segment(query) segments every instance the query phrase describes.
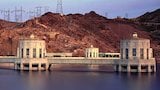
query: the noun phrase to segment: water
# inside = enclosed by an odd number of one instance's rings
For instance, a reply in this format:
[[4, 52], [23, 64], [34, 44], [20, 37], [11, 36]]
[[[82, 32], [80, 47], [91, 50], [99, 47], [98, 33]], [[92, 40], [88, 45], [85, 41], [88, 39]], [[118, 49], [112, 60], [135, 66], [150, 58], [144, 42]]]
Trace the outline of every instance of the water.
[[143, 74], [137, 73], [117, 73], [95, 72], [70, 72], [54, 71], [48, 72], [50, 71], [41, 71], [34, 72], [20, 71], [8, 70], [0, 69], [0, 90], [160, 90], [160, 71], [154, 74], [150, 74], [144, 73]]

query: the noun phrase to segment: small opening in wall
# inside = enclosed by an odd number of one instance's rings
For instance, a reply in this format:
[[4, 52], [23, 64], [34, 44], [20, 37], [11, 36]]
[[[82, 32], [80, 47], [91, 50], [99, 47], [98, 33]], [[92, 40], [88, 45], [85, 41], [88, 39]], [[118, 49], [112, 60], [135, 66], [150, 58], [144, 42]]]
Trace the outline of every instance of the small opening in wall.
[[137, 65], [133, 65], [132, 64], [131, 69], [138, 69], [138, 66]]
[[32, 67], [38, 67], [38, 64], [32, 64]]

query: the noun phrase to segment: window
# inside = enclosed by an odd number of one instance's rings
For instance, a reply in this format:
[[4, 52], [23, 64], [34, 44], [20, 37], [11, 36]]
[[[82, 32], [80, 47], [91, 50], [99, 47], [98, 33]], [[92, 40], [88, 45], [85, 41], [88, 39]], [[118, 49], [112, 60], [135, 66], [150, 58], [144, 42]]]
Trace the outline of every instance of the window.
[[39, 58], [42, 58], [42, 49], [39, 49]]
[[36, 58], [36, 48], [33, 48], [33, 58]]
[[45, 53], [43, 53], [43, 57], [45, 57]]
[[109, 57], [109, 55], [106, 55], [106, 57]]
[[140, 50], [140, 59], [144, 59], [144, 49], [142, 47]]
[[92, 53], [90, 51], [90, 57], [92, 57]]
[[26, 55], [28, 59], [29, 57], [29, 48], [26, 49]]
[[126, 42], [126, 47], [128, 47], [128, 42]]
[[125, 51], [126, 55], [126, 59], [128, 59], [128, 52], [129, 54], [127, 47]]
[[121, 56], [117, 55], [115, 56], [118, 58]]
[[147, 59], [149, 59], [149, 49], [147, 49]]
[[123, 59], [123, 48], [121, 48], [121, 59]]
[[21, 56], [23, 59], [23, 47], [21, 50]]
[[133, 48], [132, 53], [133, 56], [136, 56], [136, 48]]
[[95, 55], [95, 52], [93, 52], [93, 57], [97, 57]]

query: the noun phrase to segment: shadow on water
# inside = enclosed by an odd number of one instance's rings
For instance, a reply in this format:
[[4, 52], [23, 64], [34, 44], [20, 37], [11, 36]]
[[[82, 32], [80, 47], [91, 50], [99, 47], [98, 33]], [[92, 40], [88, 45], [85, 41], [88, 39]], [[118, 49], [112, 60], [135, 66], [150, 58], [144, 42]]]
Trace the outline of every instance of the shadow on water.
[[[0, 90], [159, 90], [160, 86], [159, 87], [160, 79], [160, 72], [158, 69], [157, 73], [117, 73], [109, 72], [111, 73], [105, 72], [81, 72], [59, 71], [22, 71], [6, 70], [0, 69]], [[157, 68], [160, 68], [160, 65], [158, 65]]]

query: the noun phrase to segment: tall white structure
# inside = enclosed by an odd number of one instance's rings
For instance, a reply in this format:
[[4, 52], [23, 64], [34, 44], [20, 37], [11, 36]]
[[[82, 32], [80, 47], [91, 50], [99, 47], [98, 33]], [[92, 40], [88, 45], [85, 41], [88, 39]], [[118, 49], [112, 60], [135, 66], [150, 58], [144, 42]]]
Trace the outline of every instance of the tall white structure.
[[45, 42], [46, 41], [42, 40], [37, 39], [33, 34], [29, 37], [31, 38], [26, 38], [20, 39], [19, 44], [18, 51], [17, 49], [19, 56], [18, 54], [18, 58], [20, 59], [16, 60], [15, 65], [15, 69], [26, 70], [47, 70], [48, 68], [48, 61], [46, 57], [45, 58], [46, 54], [46, 49]]
[[92, 47], [94, 46], [92, 44], [90, 48], [86, 48], [86, 56], [85, 54], [86, 58], [98, 58], [99, 56], [99, 48]]
[[58, 14], [63, 15], [63, 5], [62, 0], [57, 0], [57, 6], [56, 13], [60, 13]]
[[103, 53], [99, 52], [99, 48], [95, 48], [92, 44], [91, 47], [87, 48], [86, 49], [85, 53], [85, 57], [74, 57], [73, 58], [72, 53], [46, 53], [46, 48], [45, 41], [37, 38], [33, 35], [32, 35], [28, 38], [24, 38], [20, 39], [17, 51], [17, 56], [0, 56], [0, 63], [14, 63], [14, 66], [16, 70], [45, 70], [50, 69], [52, 65], [67, 64], [71, 65], [75, 64], [80, 65], [88, 65], [88, 68], [92, 70], [100, 70], [101, 66], [110, 65], [114, 66], [116, 71], [123, 72], [156, 72], [156, 62], [154, 57], [153, 56], [153, 52], [151, 47], [150, 46], [150, 41], [149, 39], [145, 39], [139, 38], [137, 33], [134, 33], [132, 37], [132, 38], [121, 40], [120, 45], [120, 53]]
[[134, 33], [132, 38], [123, 40], [121, 40], [120, 45], [120, 50], [121, 58], [119, 62], [119, 65], [117, 67], [118, 71], [127, 72], [156, 72], [156, 62], [154, 57], [153, 59], [153, 52], [151, 47], [150, 46], [150, 41], [149, 39], [145, 39], [139, 38], [137, 33]]

